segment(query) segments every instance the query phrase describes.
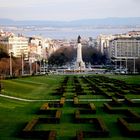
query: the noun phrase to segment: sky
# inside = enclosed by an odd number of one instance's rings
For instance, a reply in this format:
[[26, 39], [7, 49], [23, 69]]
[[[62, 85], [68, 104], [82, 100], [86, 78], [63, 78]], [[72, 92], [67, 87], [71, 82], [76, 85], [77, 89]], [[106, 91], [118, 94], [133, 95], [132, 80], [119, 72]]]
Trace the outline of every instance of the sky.
[[0, 0], [0, 18], [7, 18], [15, 20], [51, 20], [64, 21], [68, 21], [82, 19], [92, 19], [98, 18], [119, 17], [140, 17], [140, 7], [139, 9], [140, 4], [140, 0]]

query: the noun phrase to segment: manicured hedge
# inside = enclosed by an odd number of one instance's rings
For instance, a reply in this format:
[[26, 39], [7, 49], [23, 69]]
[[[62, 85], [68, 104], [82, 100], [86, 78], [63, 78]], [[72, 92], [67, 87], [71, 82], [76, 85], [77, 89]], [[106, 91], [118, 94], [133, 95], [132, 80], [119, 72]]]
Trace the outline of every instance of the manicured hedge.
[[48, 139], [46, 140], [56, 140], [56, 131], [52, 130], [51, 130], [48, 136]]
[[43, 139], [45, 138], [49, 138], [48, 137], [51, 131], [42, 131], [34, 130], [34, 128], [37, 127], [35, 126], [40, 124], [42, 120], [39, 118], [35, 119], [32, 119], [25, 127], [22, 131], [21, 136], [24, 138], [29, 138], [33, 139], [36, 138], [34, 139], [40, 138], [38, 139], [42, 138], [40, 139], [44, 138]]
[[64, 107], [63, 106], [65, 102], [65, 97], [61, 97], [60, 102], [60, 107]]
[[39, 118], [35, 118], [37, 119], [33, 119], [29, 122], [28, 123], [23, 130], [24, 133], [31, 131], [32, 131], [32, 130], [38, 122], [39, 120]]
[[53, 101], [55, 102], [50, 102], [49, 105], [49, 107], [54, 108], [60, 108], [60, 101]]
[[127, 110], [123, 113], [128, 117], [140, 118], [140, 115], [134, 111], [133, 111], [129, 109], [125, 109]]
[[130, 127], [129, 123], [140, 123], [140, 118], [118, 118], [118, 121], [117, 122], [123, 135], [124, 135], [128, 137], [139, 137], [140, 139], [140, 130], [134, 129], [131, 124], [131, 126]]
[[109, 104], [107, 103], [102, 104], [105, 105], [103, 107], [104, 111], [108, 112], [106, 113], [115, 114], [124, 114], [126, 110], [127, 109], [117, 108], [113, 107]]
[[110, 102], [111, 106], [115, 106], [119, 107], [122, 106], [122, 102], [118, 101], [118, 99], [114, 97], [112, 97], [112, 101], [111, 104]]
[[76, 134], [76, 140], [84, 140], [83, 131], [77, 131]]
[[56, 113], [55, 117], [56, 123], [60, 123], [60, 120], [62, 112], [61, 110], [57, 110]]
[[80, 119], [82, 118], [78, 119], [80, 120], [80, 123], [87, 123], [88, 120], [88, 123], [93, 123], [91, 124], [96, 125], [97, 129], [97, 130], [86, 131], [82, 131], [81, 129], [81, 131], [77, 131], [76, 136], [77, 140], [83, 140], [83, 138], [87, 138], [102, 137], [108, 137], [109, 135], [109, 131], [105, 124], [101, 118], [95, 118], [89, 119], [87, 118], [83, 119], [85, 118]]
[[73, 100], [74, 104], [74, 106], [77, 106], [79, 102], [79, 100], [77, 96], [75, 96]]
[[119, 98], [125, 98], [125, 95], [121, 94], [117, 92], [115, 92], [115, 96]]
[[129, 106], [134, 107], [140, 107], [140, 102], [135, 102], [128, 98], [125, 98], [124, 103]]

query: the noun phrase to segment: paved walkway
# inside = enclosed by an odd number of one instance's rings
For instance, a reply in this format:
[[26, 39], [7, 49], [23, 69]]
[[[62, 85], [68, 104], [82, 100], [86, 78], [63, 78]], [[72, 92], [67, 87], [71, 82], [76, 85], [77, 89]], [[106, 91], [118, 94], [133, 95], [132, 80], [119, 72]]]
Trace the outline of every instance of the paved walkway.
[[[15, 100], [29, 102], [47, 102], [56, 101], [60, 101], [60, 99], [56, 99], [44, 100], [35, 100], [20, 98], [11, 96], [0, 94], [0, 97], [2, 97]], [[91, 102], [89, 101], [103, 102], [108, 102], [113, 100], [111, 99], [79, 99], [79, 101], [86, 101]], [[140, 101], [140, 99], [130, 99], [133, 101]], [[66, 99], [66, 101], [73, 101], [73, 99]], [[123, 101], [125, 99], [118, 99], [119, 101]]]
[[41, 102], [54, 101], [61, 101], [59, 99], [53, 100], [34, 100], [21, 98], [11, 96], [0, 94], [0, 97], [9, 98], [7, 99], [12, 99], [20, 101], [31, 102], [40, 102], [43, 101]]

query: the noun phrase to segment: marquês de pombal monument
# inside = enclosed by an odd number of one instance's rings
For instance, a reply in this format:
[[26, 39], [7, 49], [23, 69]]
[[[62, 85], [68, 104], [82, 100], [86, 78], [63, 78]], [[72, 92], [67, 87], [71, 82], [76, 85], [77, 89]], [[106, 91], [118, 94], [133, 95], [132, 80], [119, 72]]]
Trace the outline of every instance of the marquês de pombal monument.
[[77, 43], [77, 55], [75, 67], [76, 70], [85, 70], [85, 64], [82, 59], [82, 49], [81, 38], [82, 37], [78, 36]]

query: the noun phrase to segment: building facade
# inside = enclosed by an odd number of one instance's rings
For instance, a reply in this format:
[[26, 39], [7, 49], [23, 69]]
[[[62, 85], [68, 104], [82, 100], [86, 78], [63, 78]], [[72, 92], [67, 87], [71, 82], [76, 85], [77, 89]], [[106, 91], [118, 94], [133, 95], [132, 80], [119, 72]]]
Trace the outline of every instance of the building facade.
[[28, 56], [28, 38], [21, 36], [9, 35], [11, 36], [2, 36], [0, 39], [0, 43], [5, 44], [7, 47], [8, 53], [13, 53], [13, 56], [17, 57], [21, 57], [22, 54], [24, 54], [24, 56], [27, 60]]
[[137, 60], [140, 56], [140, 38], [138, 37], [127, 37], [124, 38], [120, 37], [122, 38], [117, 38], [110, 41], [109, 54], [110, 60], [115, 63], [115, 67], [116, 69], [119, 68], [120, 72], [124, 69], [125, 69], [125, 73], [126, 72], [130, 71], [134, 73], [137, 71], [136, 68], [136, 58]]
[[133, 58], [138, 59], [136, 58], [140, 57], [140, 38], [137, 38], [132, 37], [128, 38], [117, 38], [110, 41], [110, 48], [109, 46], [110, 51], [109, 52], [110, 58], [121, 59], [135, 59]]
[[97, 47], [99, 51], [103, 54], [108, 54], [109, 50], [109, 41], [115, 38], [115, 36], [111, 35], [99, 35], [97, 38]]

